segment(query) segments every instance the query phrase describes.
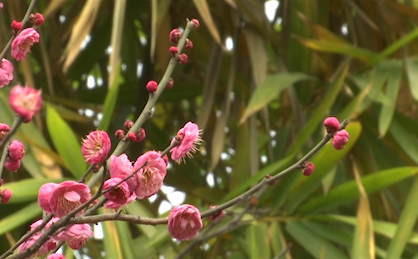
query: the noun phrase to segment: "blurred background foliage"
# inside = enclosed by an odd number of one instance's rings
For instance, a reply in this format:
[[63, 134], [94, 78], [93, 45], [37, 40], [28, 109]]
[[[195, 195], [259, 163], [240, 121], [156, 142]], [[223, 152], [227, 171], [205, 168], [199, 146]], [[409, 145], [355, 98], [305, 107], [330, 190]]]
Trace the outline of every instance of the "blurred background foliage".
[[[154, 116], [143, 125], [148, 135], [143, 143], [130, 145], [127, 152], [132, 161], [146, 150], [164, 150], [179, 128], [189, 121], [197, 122], [204, 131], [204, 143], [194, 158], [179, 166], [171, 161], [163, 189], [153, 198], [136, 202], [127, 207], [126, 212], [147, 217], [166, 216], [173, 204], [190, 203], [205, 211], [210, 205], [222, 203], [246, 190], [268, 174], [273, 175], [291, 164], [312, 148], [324, 135], [322, 121], [327, 115], [350, 120], [348, 128], [351, 138], [345, 149], [338, 151], [327, 145], [311, 159], [317, 168], [311, 177], [304, 177], [300, 171], [286, 176], [261, 196], [256, 207], [246, 213], [240, 226], [194, 246], [188, 253], [188, 258], [280, 258], [368, 258], [417, 258], [418, 233], [415, 224], [418, 212], [418, 144], [417, 102], [418, 98], [418, 0], [205, 0], [183, 1], [157, 0], [140, 1], [130, 0], [39, 0], [34, 11], [44, 13], [46, 21], [39, 29], [41, 40], [24, 61], [15, 62], [15, 78], [12, 85], [21, 83], [43, 89], [44, 108], [33, 122], [22, 126], [16, 136], [24, 142], [27, 151], [21, 169], [16, 173], [5, 173], [5, 187], [13, 191], [13, 199], [0, 210], [0, 250], [4, 251], [28, 230], [28, 225], [42, 215], [36, 203], [38, 189], [45, 182], [79, 178], [87, 167], [80, 154], [81, 138], [96, 128], [107, 129], [116, 144], [113, 134], [128, 119], [136, 120], [147, 100], [146, 82], [161, 79], [169, 60], [169, 32], [174, 28], [184, 28], [186, 18], [198, 18], [202, 26], [189, 35], [195, 46], [188, 52], [189, 64], [177, 66], [173, 74], [175, 88], [164, 91], [155, 108]], [[95, 227], [97, 236], [76, 254], [64, 247], [66, 258], [173, 258], [191, 242], [178, 242], [171, 239], [165, 226], [130, 225], [124, 222], [107, 222]], [[10, 36], [10, 23], [23, 17], [29, 2], [24, 0], [4, 0], [4, 7], [0, 12], [0, 46], [4, 46]], [[0, 90], [1, 122], [11, 123], [14, 118], [7, 101], [10, 86]], [[213, 230], [227, 225], [233, 215], [242, 211], [242, 205], [228, 209], [227, 216]]]

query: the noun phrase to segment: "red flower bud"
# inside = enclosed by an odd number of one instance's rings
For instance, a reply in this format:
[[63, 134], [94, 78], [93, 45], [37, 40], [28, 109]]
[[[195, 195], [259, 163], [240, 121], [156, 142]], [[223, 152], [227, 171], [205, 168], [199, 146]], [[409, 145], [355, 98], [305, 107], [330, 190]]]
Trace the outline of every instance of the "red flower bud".
[[125, 137], [125, 133], [122, 129], [118, 129], [117, 131], [116, 129], [115, 136], [116, 138], [120, 140], [124, 138]]
[[186, 37], [186, 41], [184, 47], [186, 50], [189, 50], [193, 48], [193, 44], [191, 40], [187, 38]]
[[180, 63], [184, 65], [187, 64], [188, 60], [188, 56], [186, 54], [182, 54], [177, 57], [177, 58], [179, 62]]
[[131, 130], [130, 129], [134, 124], [134, 122], [130, 120], [126, 120], [124, 124], [124, 128], [127, 130]]
[[171, 46], [169, 49], [169, 51], [174, 58], [178, 53], [178, 48], [175, 46]]
[[306, 162], [303, 166], [302, 171], [303, 169], [303, 175], [308, 176], [310, 176], [314, 171], [315, 166], [314, 165], [312, 162]]
[[178, 43], [178, 42], [182, 36], [182, 32], [178, 29], [173, 29], [170, 33], [170, 40], [173, 44], [177, 45]]
[[166, 87], [166, 89], [170, 89], [173, 88], [174, 84], [174, 81], [171, 77]]
[[17, 33], [17, 32], [21, 30], [23, 25], [22, 22], [18, 22], [14, 20], [13, 20], [11, 24], [11, 29], [12, 27], [13, 31]]
[[34, 13], [36, 14], [31, 14], [29, 18], [30, 22], [33, 24], [37, 26], [41, 26], [44, 22], [44, 18], [42, 14], [40, 13]]
[[194, 29], [196, 29], [200, 27], [200, 24], [198, 20], [196, 19], [192, 19], [191, 21], [194, 25]]
[[148, 82], [146, 86], [146, 87], [148, 91], [148, 92], [152, 93], [156, 91], [157, 91], [157, 89], [158, 85], [156, 81], [151, 80], [151, 81]]

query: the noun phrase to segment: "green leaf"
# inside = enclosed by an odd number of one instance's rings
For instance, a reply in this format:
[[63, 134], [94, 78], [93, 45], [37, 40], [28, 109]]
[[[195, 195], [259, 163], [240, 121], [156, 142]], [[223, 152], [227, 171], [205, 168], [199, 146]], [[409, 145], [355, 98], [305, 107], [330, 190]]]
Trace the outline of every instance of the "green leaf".
[[105, 130], [105, 132], [108, 128], [112, 117], [116, 102], [118, 97], [119, 87], [123, 82], [123, 79], [121, 75], [121, 70], [120, 66], [118, 66], [114, 81], [111, 87], [106, 96], [106, 97], [103, 108], [103, 117], [99, 124], [98, 129]]
[[[1, 235], [16, 228], [17, 227], [21, 226], [26, 223], [32, 221], [35, 217], [40, 217], [42, 213], [42, 209], [39, 206], [37, 202], [34, 202], [24, 207], [18, 211], [0, 220], [0, 235]], [[14, 197], [15, 193], [13, 193]]]
[[[123, 256], [120, 236], [118, 234], [118, 230], [117, 226], [116, 221], [104, 221], [106, 222], [101, 222], [103, 228], [104, 236], [103, 240], [104, 244], [104, 250], [106, 254], [106, 258], [124, 258]], [[105, 212], [103, 208], [99, 210], [101, 214], [105, 213]]]
[[[143, 217], [151, 217], [149, 218], [155, 217], [144, 205], [138, 202], [133, 202], [129, 204], [125, 207], [125, 208], [129, 214], [135, 215]], [[157, 233], [156, 229], [154, 226], [139, 224], [134, 225], [146, 236], [150, 239]]]
[[300, 73], [296, 73], [282, 72], [275, 74], [271, 75], [267, 75], [266, 79], [255, 91], [250, 99], [249, 103], [245, 110], [243, 115], [240, 120], [240, 123], [242, 123], [252, 114], [258, 111], [264, 107], [270, 102], [276, 98], [281, 92], [289, 86], [303, 80], [314, 79], [306, 74]]
[[388, 79], [386, 87], [386, 97], [389, 103], [384, 103], [380, 112], [379, 119], [379, 137], [383, 137], [386, 133], [392, 121], [393, 115], [395, 110], [398, 97], [398, 93], [400, 88], [402, 76], [402, 65], [401, 61], [391, 60], [384, 60], [388, 68], [387, 73]]
[[399, 220], [397, 229], [393, 239], [391, 241], [388, 250], [386, 258], [400, 258], [414, 228], [418, 214], [418, 206], [415, 204], [418, 199], [418, 177], [415, 177], [414, 182], [410, 190], [402, 212], [401, 216]]
[[247, 239], [247, 243], [249, 250], [250, 258], [271, 258], [270, 251], [270, 249], [268, 240], [267, 223], [258, 222], [257, 223], [251, 224], [247, 229], [247, 233], [246, 237]]
[[12, 192], [12, 197], [8, 204], [11, 204], [27, 202], [37, 200], [40, 187], [44, 184], [50, 182], [59, 183], [69, 179], [62, 178], [50, 179], [39, 178], [41, 179], [27, 179], [15, 182], [9, 183], [4, 184], [1, 188], [8, 189]]
[[[276, 256], [280, 253], [285, 249], [287, 249], [286, 239], [285, 241], [279, 222], [273, 222], [269, 227], [270, 246], [273, 250], [274, 256]], [[291, 258], [289, 251], [288, 253], [286, 253], [284, 258], [289, 259]]]
[[328, 88], [329, 90], [322, 99], [323, 100], [317, 108], [310, 117], [310, 119], [303, 129], [298, 135], [294, 144], [290, 147], [289, 154], [299, 150], [306, 142], [308, 138], [312, 136], [312, 134], [323, 121], [324, 120], [324, 116], [333, 104], [344, 83], [344, 80], [347, 74], [349, 65], [349, 61], [344, 61], [336, 74], [336, 77], [332, 84]]
[[314, 190], [320, 186], [322, 181], [324, 177], [338, 162], [342, 158], [348, 153], [355, 144], [359, 137], [362, 130], [361, 124], [357, 122], [351, 122], [346, 128], [350, 135], [350, 140], [347, 144], [344, 149], [340, 150], [335, 150], [330, 142], [326, 145], [317, 153], [312, 157], [311, 162], [313, 162], [315, 166], [315, 171], [310, 177], [304, 177], [300, 172], [299, 180], [295, 187], [287, 198], [289, 199], [285, 202], [289, 205], [286, 206], [289, 212], [293, 212], [305, 199], [309, 197]]
[[405, 128], [400, 123], [395, 120], [393, 120], [389, 128], [389, 131], [391, 135], [396, 141], [398, 145], [402, 148], [406, 155], [407, 155], [416, 163], [418, 163], [418, 150], [417, 143], [411, 136]]
[[414, 56], [416, 57], [407, 58], [405, 61], [407, 76], [408, 76], [409, 86], [411, 93], [416, 102], [417, 100], [418, 102], [418, 56]]
[[118, 233], [118, 235], [121, 241], [121, 248], [125, 259], [126, 258], [135, 258], [135, 256], [133, 248], [134, 246], [132, 240], [132, 236], [129, 228], [129, 224], [127, 222], [121, 221], [114, 221], [116, 222], [116, 226]]
[[332, 244], [323, 238], [317, 235], [304, 226], [301, 222], [292, 221], [286, 224], [286, 228], [287, 232], [307, 251], [315, 258], [333, 258], [344, 259], [349, 257], [344, 254]]
[[[325, 196], [321, 196], [301, 206], [297, 212], [303, 214], [316, 212], [329, 209], [354, 200], [358, 199], [359, 195], [357, 186], [355, 181], [353, 180], [331, 189], [329, 193]], [[362, 182], [365, 189], [368, 194], [378, 191], [417, 174], [418, 172], [418, 167], [398, 167], [373, 173], [362, 177]]]
[[79, 178], [85, 173], [86, 169], [86, 164], [82, 155], [81, 150], [80, 140], [76, 136], [71, 128], [60, 116], [52, 106], [47, 105], [47, 115], [46, 119], [48, 130], [51, 136], [53, 142], [58, 152], [62, 158], [65, 162], [67, 167], [73, 175], [74, 177]]

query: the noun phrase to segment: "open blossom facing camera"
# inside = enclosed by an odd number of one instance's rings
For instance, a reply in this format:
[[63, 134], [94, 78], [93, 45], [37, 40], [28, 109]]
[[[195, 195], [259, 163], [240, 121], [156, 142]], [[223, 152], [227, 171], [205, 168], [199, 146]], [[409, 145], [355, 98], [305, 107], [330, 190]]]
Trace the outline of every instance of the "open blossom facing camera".
[[87, 163], [92, 164], [99, 164], [105, 160], [111, 147], [111, 143], [110, 139], [108, 135], [105, 131], [100, 130], [96, 130], [88, 134], [86, 138], [82, 140], [83, 142], [81, 150], [84, 157]]
[[192, 153], [196, 152], [198, 149], [196, 146], [201, 144], [202, 138], [201, 140], [201, 135], [202, 131], [199, 129], [197, 124], [190, 122], [188, 122], [183, 128], [179, 130], [175, 138], [171, 142], [171, 144], [177, 140], [179, 143], [178, 145], [170, 150], [171, 154], [171, 158], [180, 164], [184, 159], [185, 161], [185, 156], [192, 157]]
[[23, 87], [18, 85], [14, 86], [10, 92], [9, 99], [9, 103], [12, 109], [19, 115], [24, 118], [26, 122], [30, 121], [35, 114], [41, 109], [42, 103], [41, 91], [27, 86]]
[[27, 28], [27, 29], [22, 30], [20, 34], [13, 40], [11, 47], [11, 56], [17, 60], [21, 60], [25, 59], [27, 53], [30, 52], [30, 49], [35, 42], [39, 42], [40, 35], [38, 33], [35, 29], [31, 28]]
[[1, 62], [0, 69], [0, 88], [4, 87], [4, 86], [9, 84], [12, 79], [13, 81], [13, 74], [14, 68], [11, 62], [8, 60], [4, 58], [3, 58]]
[[[130, 196], [129, 186], [126, 182], [122, 182], [122, 183], [113, 189], [105, 193], [104, 196], [110, 200], [120, 204], [125, 204], [128, 200]], [[123, 180], [119, 178], [111, 178], [107, 180], [106, 180], [104, 184], [103, 190], [105, 191], [110, 188], [116, 185]]]
[[[68, 213], [87, 201], [91, 198], [90, 190], [88, 186], [84, 184], [73, 181], [66, 181], [60, 184], [46, 183], [39, 189], [38, 203], [43, 210], [48, 213], [52, 213], [58, 217], [62, 217], [68, 214]], [[83, 213], [83, 210], [76, 214], [79, 215]]]
[[200, 212], [197, 208], [193, 206], [188, 204], [178, 205], [174, 207], [170, 213], [168, 221], [168, 228], [170, 233], [172, 237], [178, 240], [188, 240], [196, 237], [199, 231], [203, 226]]
[[161, 187], [167, 172], [166, 169], [166, 164], [164, 160], [161, 156], [160, 152], [153, 151], [149, 151], [139, 157], [138, 158], [134, 165], [134, 170], [139, 170], [135, 176], [137, 180], [137, 186], [135, 190], [135, 193], [138, 199], [143, 199], [151, 196], [158, 192]]

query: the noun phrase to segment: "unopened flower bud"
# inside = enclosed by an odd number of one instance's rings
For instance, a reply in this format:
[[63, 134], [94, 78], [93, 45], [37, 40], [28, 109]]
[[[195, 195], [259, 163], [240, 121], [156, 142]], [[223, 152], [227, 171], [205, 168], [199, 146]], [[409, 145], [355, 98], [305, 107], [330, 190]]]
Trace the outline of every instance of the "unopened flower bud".
[[12, 171], [16, 171], [20, 168], [21, 164], [21, 160], [12, 160], [8, 158], [7, 158], [5, 163], [4, 166], [7, 170]]
[[16, 33], [22, 29], [23, 24], [24, 23], [20, 22], [13, 20], [11, 24], [11, 26], [12, 30]]
[[[222, 210], [208, 217], [209, 221], [213, 222], [214, 223], [218, 222], [223, 218], [225, 213], [224, 214], [224, 210]], [[208, 208], [210, 209], [214, 209], [218, 207], [217, 205], [212, 205]]]
[[182, 32], [178, 29], [173, 29], [170, 33], [170, 40], [173, 44], [177, 45], [178, 43], [178, 42], [182, 36]]
[[130, 132], [126, 135], [126, 139], [127, 141], [136, 142], [137, 138], [135, 133], [134, 132]]
[[187, 64], [188, 60], [188, 56], [186, 54], [182, 54], [178, 56], [177, 59], [179, 62], [180, 63], [184, 65], [185, 64]]
[[303, 170], [303, 175], [308, 176], [310, 176], [314, 171], [315, 167], [313, 163], [311, 162], [307, 162], [303, 165], [302, 172]]
[[[277, 182], [277, 180], [274, 180], [274, 181], [267, 183], [271, 186], [272, 186], [276, 184]], [[270, 175], [266, 175], [265, 178], [268, 179], [272, 178], [272, 176]]]
[[134, 122], [130, 120], [126, 120], [124, 124], [124, 128], [127, 130], [130, 130], [134, 124]]
[[0, 185], [1, 187], [4, 183], [4, 179], [2, 178], [0, 178]]
[[97, 173], [99, 171], [100, 167], [98, 164], [95, 164], [92, 169], [93, 173]]
[[171, 78], [170, 78], [168, 83], [166, 87], [166, 89], [170, 89], [173, 88], [174, 84], [174, 80]]
[[14, 160], [18, 160], [22, 159], [25, 153], [25, 151], [24, 146], [22, 142], [18, 140], [13, 140], [9, 146], [8, 149], [8, 154], [10, 159]]
[[146, 86], [146, 88], [149, 93], [153, 93], [153, 92], [157, 91], [157, 89], [158, 85], [156, 81], [151, 80], [151, 81], [148, 82]]
[[257, 206], [259, 203], [259, 201], [257, 197], [251, 197], [251, 200], [250, 201], [253, 206]]
[[324, 120], [324, 125], [326, 129], [327, 133], [331, 133], [333, 134], [339, 130], [340, 126], [340, 124], [337, 118], [333, 117], [329, 117]]
[[185, 45], [184, 44], [184, 49], [189, 50], [193, 48], [193, 43], [190, 39], [186, 38]]
[[9, 125], [2, 123], [0, 123], [0, 131], [2, 131], [6, 132], [6, 133], [10, 131], [11, 129]]
[[10, 190], [8, 189], [4, 189], [6, 190], [1, 190], [0, 193], [1, 199], [1, 203], [5, 204], [9, 202], [12, 196], [12, 194]]
[[120, 140], [124, 138], [125, 137], [125, 133], [122, 129], [118, 129], [117, 131], [116, 129], [115, 136], [116, 138]]
[[192, 19], [191, 21], [194, 25], [194, 29], [196, 29], [200, 27], [200, 24], [198, 20], [196, 19]]
[[349, 133], [345, 130], [339, 130], [334, 136], [334, 138], [332, 144], [333, 145], [335, 149], [340, 150], [344, 148], [346, 144], [349, 140]]
[[174, 58], [178, 53], [178, 48], [175, 46], [171, 46], [169, 49], [169, 51]]
[[136, 142], [141, 142], [145, 139], [146, 135], [146, 133], [144, 129], [142, 128], [141, 127], [138, 131], [137, 135], [136, 136]]
[[42, 14], [40, 13], [34, 13], [36, 14], [31, 14], [29, 17], [30, 22], [35, 25], [37, 26], [41, 26], [44, 22], [44, 18]]

